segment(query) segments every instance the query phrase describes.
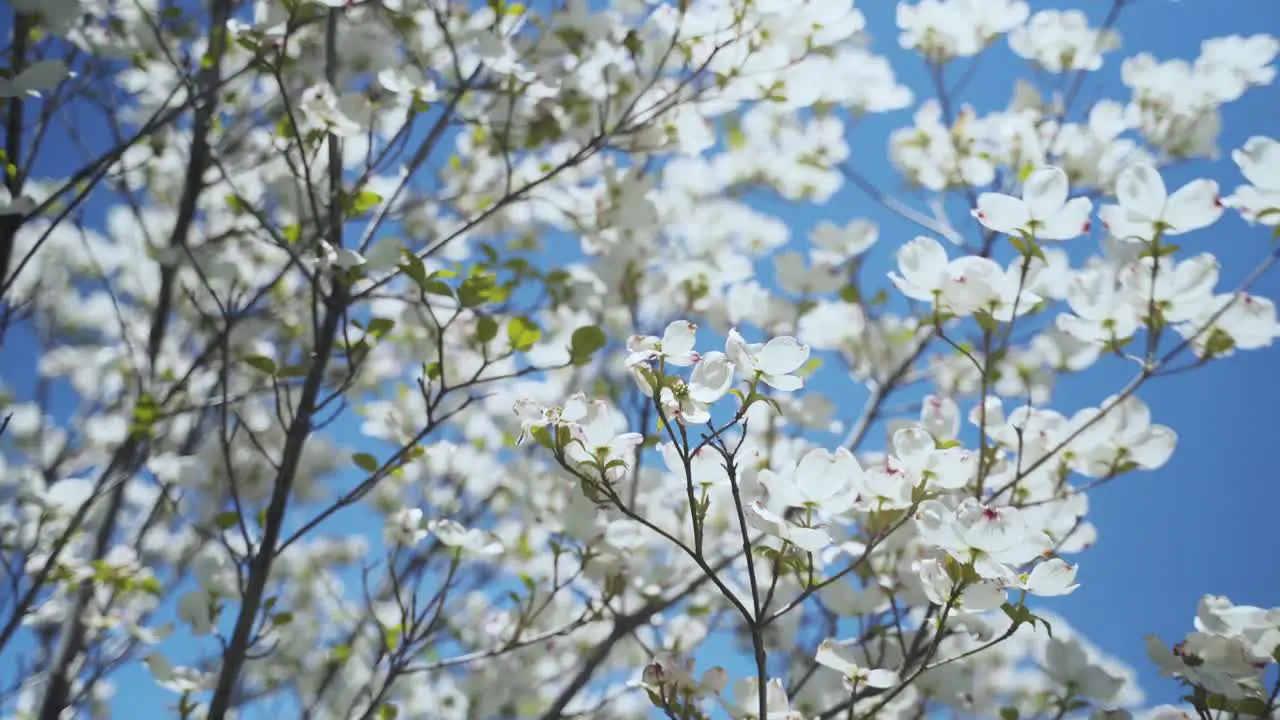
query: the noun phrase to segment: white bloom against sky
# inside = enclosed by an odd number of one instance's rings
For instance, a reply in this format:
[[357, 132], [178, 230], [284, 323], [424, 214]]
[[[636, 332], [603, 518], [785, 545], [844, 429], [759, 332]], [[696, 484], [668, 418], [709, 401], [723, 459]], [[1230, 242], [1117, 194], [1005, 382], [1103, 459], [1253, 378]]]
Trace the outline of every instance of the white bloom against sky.
[[667, 718], [754, 720], [967, 716], [984, 718], [1275, 716], [1280, 619], [1270, 546], [1275, 494], [1269, 464], [1276, 363], [1280, 173], [1276, 17], [1257, 3], [988, 0], [571, 0], [561, 3], [318, 0], [191, 3], [9, 0], [0, 64], [0, 652], [0, 718], [124, 717], [144, 707], [183, 717]]

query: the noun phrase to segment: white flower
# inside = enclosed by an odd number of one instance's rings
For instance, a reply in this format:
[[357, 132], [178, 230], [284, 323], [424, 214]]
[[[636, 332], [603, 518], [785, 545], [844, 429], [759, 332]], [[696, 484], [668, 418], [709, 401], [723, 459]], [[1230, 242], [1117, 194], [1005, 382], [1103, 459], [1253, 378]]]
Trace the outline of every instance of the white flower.
[[1158, 233], [1177, 235], [1213, 225], [1221, 215], [1223, 206], [1218, 194], [1218, 187], [1215, 182], [1205, 179], [1193, 180], [1169, 196], [1158, 170], [1147, 164], [1138, 164], [1127, 169], [1117, 178], [1116, 195], [1120, 205], [1105, 205], [1098, 214], [1107, 230], [1118, 239], [1130, 242], [1149, 242]]
[[1248, 222], [1272, 226], [1280, 225], [1280, 142], [1268, 137], [1256, 136], [1250, 138], [1242, 148], [1234, 151], [1231, 156], [1250, 184], [1237, 187], [1233, 195], [1225, 200], [1224, 204], [1237, 209]]
[[393, 546], [414, 546], [428, 535], [427, 531], [422, 527], [423, 511], [417, 508], [404, 508], [393, 513], [387, 518], [384, 531], [387, 543]]
[[[935, 487], [945, 489], [957, 489], [965, 487], [975, 476], [976, 458], [959, 446], [938, 450], [933, 435], [923, 428], [901, 428], [892, 435], [894, 455], [887, 459], [886, 466], [890, 473], [904, 473], [907, 486], [918, 486], [926, 482]], [[955, 422], [958, 428], [958, 408]]]
[[808, 235], [814, 247], [812, 254], [813, 260], [819, 263], [838, 264], [862, 254], [879, 239], [879, 229], [876, 224], [866, 220], [859, 219], [851, 222], [842, 228], [828, 221], [819, 222]]
[[1016, 508], [988, 506], [969, 496], [954, 511], [937, 500], [929, 500], [921, 504], [916, 514], [917, 528], [923, 540], [946, 551], [960, 563], [972, 562], [979, 577], [1016, 584], [1017, 576], [1012, 569], [1036, 557], [1053, 545], [1047, 536], [1028, 527], [1023, 517]]
[[148, 655], [143, 660], [157, 683], [172, 692], [182, 695], [199, 692], [209, 688], [212, 676], [190, 667], [180, 666], [175, 668], [160, 652], [153, 652]]
[[755, 677], [741, 679], [734, 684], [732, 705], [726, 708], [732, 717], [741, 720], [804, 720], [799, 712], [792, 710], [785, 688], [781, 681], [775, 678], [768, 681], [765, 689], [766, 699], [766, 718], [759, 718], [759, 684]]
[[900, 247], [896, 254], [900, 274], [889, 272], [889, 278], [899, 290], [912, 299], [928, 302], [934, 302], [948, 280], [948, 259], [946, 251], [940, 243], [928, 236], [918, 236]]
[[27, 95], [40, 98], [40, 91], [50, 89], [71, 75], [66, 65], [58, 60], [43, 60], [31, 64], [15, 77], [9, 78], [0, 78], [0, 98], [12, 98]]
[[197, 635], [205, 635], [211, 633], [214, 628], [213, 622], [215, 618], [211, 612], [212, 600], [209, 593], [203, 590], [193, 590], [183, 595], [178, 601], [176, 611], [178, 619], [190, 625], [193, 633]]
[[958, 596], [955, 593], [956, 582], [950, 576], [940, 561], [936, 559], [927, 559], [914, 562], [912, 568], [920, 578], [926, 597], [932, 602], [938, 605], [951, 605], [954, 611], [964, 614], [986, 612], [1000, 607], [1007, 601], [1007, 593], [1003, 583], [997, 580], [983, 578], [976, 582], [966, 583]]
[[322, 253], [321, 268], [328, 268], [337, 267], [343, 269], [351, 269], [366, 265], [366, 260], [360, 253], [345, 247], [335, 247], [325, 240], [320, 240]]
[[306, 120], [313, 127], [324, 130], [340, 137], [350, 137], [362, 135], [365, 131], [361, 124], [352, 119], [342, 106], [343, 104], [330, 85], [321, 83], [304, 91], [298, 109]]
[[1032, 570], [1017, 586], [1034, 595], [1044, 597], [1065, 595], [1072, 592], [1079, 587], [1075, 582], [1078, 567], [1058, 558], [1051, 558], [1036, 565]]
[[565, 408], [547, 407], [530, 398], [521, 398], [516, 400], [513, 406], [513, 411], [520, 421], [520, 432], [516, 440], [517, 446], [523, 442], [534, 428], [543, 427], [549, 428], [574, 423], [586, 416], [587, 410], [585, 397], [580, 392], [570, 399]]
[[438, 538], [442, 544], [460, 550], [480, 555], [494, 555], [501, 554], [504, 550], [503, 544], [499, 538], [492, 533], [479, 529], [469, 529], [452, 520], [440, 518], [430, 521], [427, 526], [427, 530]]
[[979, 196], [974, 214], [981, 224], [990, 229], [1010, 235], [1021, 235], [1050, 240], [1064, 240], [1073, 238], [1088, 231], [1092, 202], [1086, 198], [1068, 199], [1069, 185], [1066, 172], [1059, 167], [1045, 166], [1032, 172], [1023, 183], [1022, 198], [996, 193], [984, 193]]
[[784, 506], [820, 511], [828, 515], [842, 513], [852, 507], [855, 497], [852, 491], [852, 484], [864, 473], [852, 454], [844, 448], [837, 449], [835, 453], [822, 448], [816, 448], [804, 454], [792, 469], [783, 475], [767, 469], [760, 471], [758, 481], [765, 489], [772, 501]]
[[611, 468], [610, 472], [615, 474], [621, 471], [631, 462], [635, 447], [643, 441], [643, 435], [633, 432], [619, 432], [625, 425], [625, 420], [605, 401], [597, 400], [586, 403], [586, 412], [579, 422], [570, 425], [573, 441], [566, 449], [568, 456], [578, 462], [599, 461], [603, 466], [615, 461], [621, 461], [624, 466]]
[[819, 645], [814, 659], [818, 664], [840, 673], [844, 678], [846, 685], [852, 693], [854, 688], [867, 687], [883, 689], [895, 686], [899, 681], [899, 676], [896, 671], [884, 669], [869, 669], [861, 667], [839, 654], [841, 644], [829, 638], [822, 641]]
[[36, 209], [37, 205], [34, 199], [24, 195], [14, 200], [11, 191], [6, 187], [0, 184], [0, 216], [9, 215], [24, 215], [29, 213]]
[[672, 322], [666, 327], [662, 337], [633, 335], [627, 342], [629, 353], [625, 361], [627, 366], [631, 367], [661, 359], [667, 364], [682, 367], [692, 365], [698, 360], [699, 356], [694, 350], [697, 326], [693, 323], [681, 320]]
[[726, 354], [716, 351], [712, 351], [701, 357], [691, 374], [688, 385], [689, 396], [698, 402], [709, 405], [717, 401], [727, 393], [733, 381], [735, 367]]
[[803, 387], [803, 381], [793, 373], [807, 362], [810, 350], [808, 346], [789, 336], [776, 337], [765, 344], [748, 344], [736, 329], [730, 329], [726, 343], [726, 353], [736, 368], [750, 381], [758, 378], [774, 389], [785, 391], [794, 391]]
[[692, 477], [687, 479], [683, 460], [676, 445], [669, 442], [658, 447], [668, 470], [679, 478], [682, 484], [691, 479], [694, 486], [701, 488], [728, 485], [729, 479], [723, 459], [716, 450], [706, 445], [699, 447], [689, 458], [689, 473]]

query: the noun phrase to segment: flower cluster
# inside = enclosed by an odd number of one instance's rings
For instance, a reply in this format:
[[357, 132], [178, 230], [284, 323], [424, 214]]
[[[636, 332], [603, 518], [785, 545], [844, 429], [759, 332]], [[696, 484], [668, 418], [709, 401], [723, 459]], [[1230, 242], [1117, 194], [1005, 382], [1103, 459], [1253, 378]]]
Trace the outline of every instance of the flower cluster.
[[[1280, 613], [1205, 597], [1192, 634], [1175, 646], [1148, 642], [1158, 669], [1185, 687], [1184, 708], [1149, 705], [1136, 673], [1044, 607], [1083, 585], [1110, 593], [1090, 555], [1105, 533], [1089, 510], [1094, 497], [1135, 473], [1168, 473], [1188, 432], [1148, 388], [1242, 353], [1274, 353], [1280, 318], [1260, 279], [1280, 255], [1280, 143], [1267, 128], [1228, 136], [1236, 101], [1274, 84], [1280, 41], [1267, 33], [1206, 38], [1185, 57], [1119, 56], [1122, 28], [1168, 10], [1126, 0], [1051, 10], [1025, 0], [907, 0], [863, 13], [853, 0], [281, 1], [9, 0], [3, 57], [0, 216], [0, 718], [108, 717], [158, 686], [170, 715], [213, 720], [289, 712], [310, 718], [535, 718], [801, 720], [836, 718], [1276, 716]], [[1093, 73], [1106, 66], [1121, 76], [1110, 98]], [[999, 98], [992, 79], [1031, 69]]]
[[1195, 620], [1196, 630], [1171, 648], [1154, 635], [1147, 638], [1148, 654], [1164, 676], [1177, 678], [1194, 692], [1191, 701], [1196, 711], [1202, 713], [1211, 708], [1235, 712], [1245, 716], [1267, 716], [1276, 697], [1265, 683], [1266, 671], [1280, 660], [1280, 608], [1267, 609], [1235, 605], [1226, 597], [1209, 595], [1200, 600]]

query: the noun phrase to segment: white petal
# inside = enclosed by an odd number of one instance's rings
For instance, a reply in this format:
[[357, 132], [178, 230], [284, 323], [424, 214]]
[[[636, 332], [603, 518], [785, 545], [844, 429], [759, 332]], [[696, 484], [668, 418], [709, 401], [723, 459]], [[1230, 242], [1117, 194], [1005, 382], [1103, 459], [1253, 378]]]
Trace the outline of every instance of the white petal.
[[1270, 226], [1280, 225], [1280, 198], [1280, 191], [1263, 192], [1256, 187], [1249, 185], [1244, 185], [1237, 188], [1231, 197], [1224, 200], [1224, 204], [1237, 209], [1246, 221], [1250, 223], [1259, 223]]
[[1207, 227], [1218, 220], [1223, 211], [1218, 185], [1211, 180], [1199, 179], [1186, 184], [1172, 195], [1168, 200], [1163, 219], [1171, 226], [1167, 233], [1171, 235], [1179, 234]]
[[1118, 176], [1116, 186], [1116, 196], [1125, 210], [1151, 220], [1160, 219], [1167, 199], [1166, 187], [1158, 171], [1150, 165], [1140, 164], [1129, 167]]
[[1154, 235], [1153, 219], [1144, 217], [1121, 206], [1115, 205], [1105, 205], [1099, 209], [1099, 218], [1102, 222], [1104, 227], [1115, 239], [1129, 243], [1138, 243], [1150, 240]]
[[919, 236], [903, 245], [896, 254], [898, 264], [904, 280], [914, 287], [930, 292], [939, 288], [948, 263], [947, 251], [935, 239], [925, 236]]
[[750, 508], [754, 514], [767, 523], [776, 526], [773, 530], [775, 532], [786, 525], [785, 519], [781, 516], [765, 507], [761, 500], [758, 499], [751, 504]]
[[970, 612], [982, 612], [1000, 607], [1007, 599], [1006, 591], [996, 582], [981, 582], [968, 586], [961, 594], [961, 604], [963, 609]]
[[1173, 430], [1165, 426], [1156, 425], [1151, 427], [1147, 435], [1139, 442], [1128, 448], [1129, 456], [1144, 469], [1151, 470], [1161, 467], [1169, 460], [1176, 446], [1177, 436]]
[[709, 422], [711, 418], [708, 407], [704, 404], [697, 401], [692, 398], [685, 398], [680, 407], [680, 413], [677, 419], [683, 424], [688, 425], [700, 425]]
[[854, 663], [839, 655], [833, 642], [829, 639], [821, 642], [818, 647], [814, 660], [817, 664], [835, 671], [843, 675], [851, 675], [858, 672], [860, 668]]
[[1024, 183], [1022, 197], [1033, 219], [1043, 221], [1057, 213], [1067, 201], [1069, 186], [1067, 175], [1061, 168], [1051, 166], [1034, 170]]
[[921, 415], [921, 421], [924, 427], [936, 437], [945, 440], [954, 438], [959, 431], [961, 421], [960, 408], [952, 398], [929, 395], [924, 398]]
[[745, 374], [754, 373], [756, 367], [751, 346], [735, 328], [731, 328], [726, 339], [725, 352], [731, 361], [739, 371]]
[[727, 393], [733, 381], [734, 366], [723, 352], [714, 351], [702, 356], [691, 374], [689, 384], [689, 394], [693, 399], [706, 404], [714, 403]]
[[1007, 234], [1017, 234], [1030, 223], [1031, 215], [1028, 205], [1020, 199], [998, 193], [984, 193], [979, 196], [974, 214], [981, 224], [990, 229]]
[[689, 360], [692, 354], [696, 339], [696, 325], [687, 321], [674, 321], [666, 327], [662, 340], [662, 353], [675, 361]]
[[788, 375], [801, 367], [808, 359], [810, 352], [810, 348], [793, 337], [784, 336], [772, 339], [761, 350], [756, 360], [758, 369], [767, 375]]
[[819, 503], [839, 491], [843, 479], [835, 476], [834, 472], [836, 459], [830, 451], [820, 448], [809, 451], [801, 458], [795, 469], [794, 480], [797, 488], [806, 502]]
[[794, 375], [774, 375], [766, 374], [761, 376], [761, 380], [767, 385], [777, 390], [787, 392], [792, 392], [801, 389], [804, 384], [802, 379]]
[[781, 537], [808, 552], [818, 552], [832, 544], [832, 540], [826, 532], [818, 529], [786, 526]]
[[22, 90], [29, 92], [51, 88], [69, 76], [69, 71], [66, 65], [58, 60], [42, 60], [27, 67], [14, 81]]
[[1254, 136], [1247, 141], [1242, 149], [1234, 151], [1232, 156], [1245, 178], [1254, 185], [1267, 190], [1280, 190], [1280, 142], [1268, 137]]
[[1089, 217], [1092, 210], [1092, 201], [1087, 198], [1073, 198], [1056, 213], [1044, 220], [1037, 230], [1037, 237], [1050, 240], [1064, 240], [1074, 238], [1089, 231]]
[[927, 467], [931, 455], [936, 448], [935, 441], [931, 434], [920, 428], [904, 428], [895, 432], [892, 438], [895, 453], [905, 466], [915, 472], [923, 471]]
[[896, 686], [899, 681], [899, 676], [895, 671], [884, 669], [875, 669], [869, 671], [866, 675], [865, 680], [865, 684], [870, 687], [884, 689]]
[[1075, 590], [1079, 586], [1074, 583], [1077, 572], [1077, 566], [1070, 564], [1059, 558], [1053, 558], [1036, 565], [1030, 574], [1027, 581], [1027, 590], [1033, 594], [1044, 597], [1065, 595]]

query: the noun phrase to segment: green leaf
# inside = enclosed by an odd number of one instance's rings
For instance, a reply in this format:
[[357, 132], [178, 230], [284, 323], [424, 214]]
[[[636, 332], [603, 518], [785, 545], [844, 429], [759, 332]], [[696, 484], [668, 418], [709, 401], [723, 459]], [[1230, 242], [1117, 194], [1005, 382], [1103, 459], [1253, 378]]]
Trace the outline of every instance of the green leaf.
[[478, 318], [476, 325], [476, 336], [478, 341], [482, 343], [487, 343], [492, 340], [497, 336], [499, 325], [497, 321], [491, 316], [482, 316]]
[[368, 333], [375, 337], [380, 338], [384, 336], [394, 328], [396, 322], [392, 319], [383, 317], [378, 317], [370, 320], [366, 329]]
[[277, 369], [275, 362], [270, 358], [259, 355], [245, 357], [244, 361], [252, 367], [268, 375], [275, 376]]
[[288, 625], [293, 621], [294, 617], [293, 613], [286, 611], [284, 612], [277, 613], [271, 617], [275, 625], [280, 626]]
[[727, 120], [727, 146], [732, 150], [740, 149], [746, 145], [747, 141], [746, 135], [736, 117], [730, 116]]
[[220, 529], [228, 529], [235, 526], [239, 520], [239, 513], [233, 510], [229, 510], [218, 513], [214, 519], [215, 525]]
[[982, 329], [989, 333], [993, 333], [1000, 327], [1000, 323], [991, 315], [984, 311], [978, 311], [973, 313], [974, 318]]
[[154, 423], [159, 413], [159, 409], [153, 397], [149, 394], [144, 393], [138, 399], [133, 409], [130, 427], [130, 434], [137, 438], [145, 438], [150, 437]]
[[607, 345], [608, 338], [606, 334], [600, 327], [592, 325], [578, 328], [572, 334], [570, 344], [570, 351], [572, 362], [577, 365], [587, 364], [593, 353]]
[[1016, 707], [1004, 707], [1000, 709], [999, 714], [1001, 720], [1018, 720], [1020, 714]]
[[373, 472], [377, 470], [379, 463], [373, 455], [366, 453], [357, 453], [352, 456], [353, 462], [361, 469], [367, 472]]
[[823, 364], [821, 358], [810, 358], [807, 362], [798, 369], [794, 374], [803, 379], [805, 379], [813, 375]]
[[528, 351], [541, 337], [541, 331], [529, 318], [521, 316], [516, 316], [509, 321], [507, 327], [507, 333], [512, 349], [519, 351]]
[[1053, 638], [1053, 632], [1051, 623], [1047, 620], [1039, 616], [1032, 614], [1024, 608], [1027, 616], [1034, 627], [1035, 623], [1039, 623], [1043, 624], [1049, 637]]
[[1181, 247], [1175, 244], [1161, 244], [1157, 246], [1147, 246], [1139, 253], [1139, 257], [1152, 257], [1161, 258], [1169, 256], [1181, 250]]
[[500, 289], [496, 287], [494, 276], [483, 271], [479, 271], [464, 280], [459, 288], [457, 296], [463, 307], [474, 307], [495, 299], [501, 294]]
[[450, 297], [454, 296], [453, 290], [446, 284], [437, 280], [427, 280], [422, 284], [421, 288], [425, 293]]
[[1234, 703], [1233, 711], [1242, 715], [1257, 717], [1261, 718], [1268, 716], [1268, 705], [1263, 699], [1254, 697], [1250, 697], [1240, 699]]
[[1255, 221], [1258, 222], [1276, 215], [1280, 213], [1280, 207], [1273, 207], [1271, 208], [1267, 208], [1258, 213], [1255, 218]]
[[1216, 357], [1224, 354], [1235, 348], [1235, 342], [1233, 337], [1221, 329], [1214, 327], [1210, 332], [1205, 344], [1204, 354], [1209, 357]]
[[358, 215], [363, 214], [376, 207], [383, 201], [383, 197], [377, 193], [369, 190], [362, 190], [355, 195], [351, 199], [350, 209], [352, 213]]
[[428, 278], [423, 261], [415, 254], [408, 250], [403, 251], [404, 261], [400, 266], [404, 273], [410, 277], [419, 287], [425, 291], [425, 286], [428, 281]]
[[428, 379], [433, 381], [438, 380], [442, 377], [442, 370], [439, 362], [433, 362], [424, 366], [424, 374]]

